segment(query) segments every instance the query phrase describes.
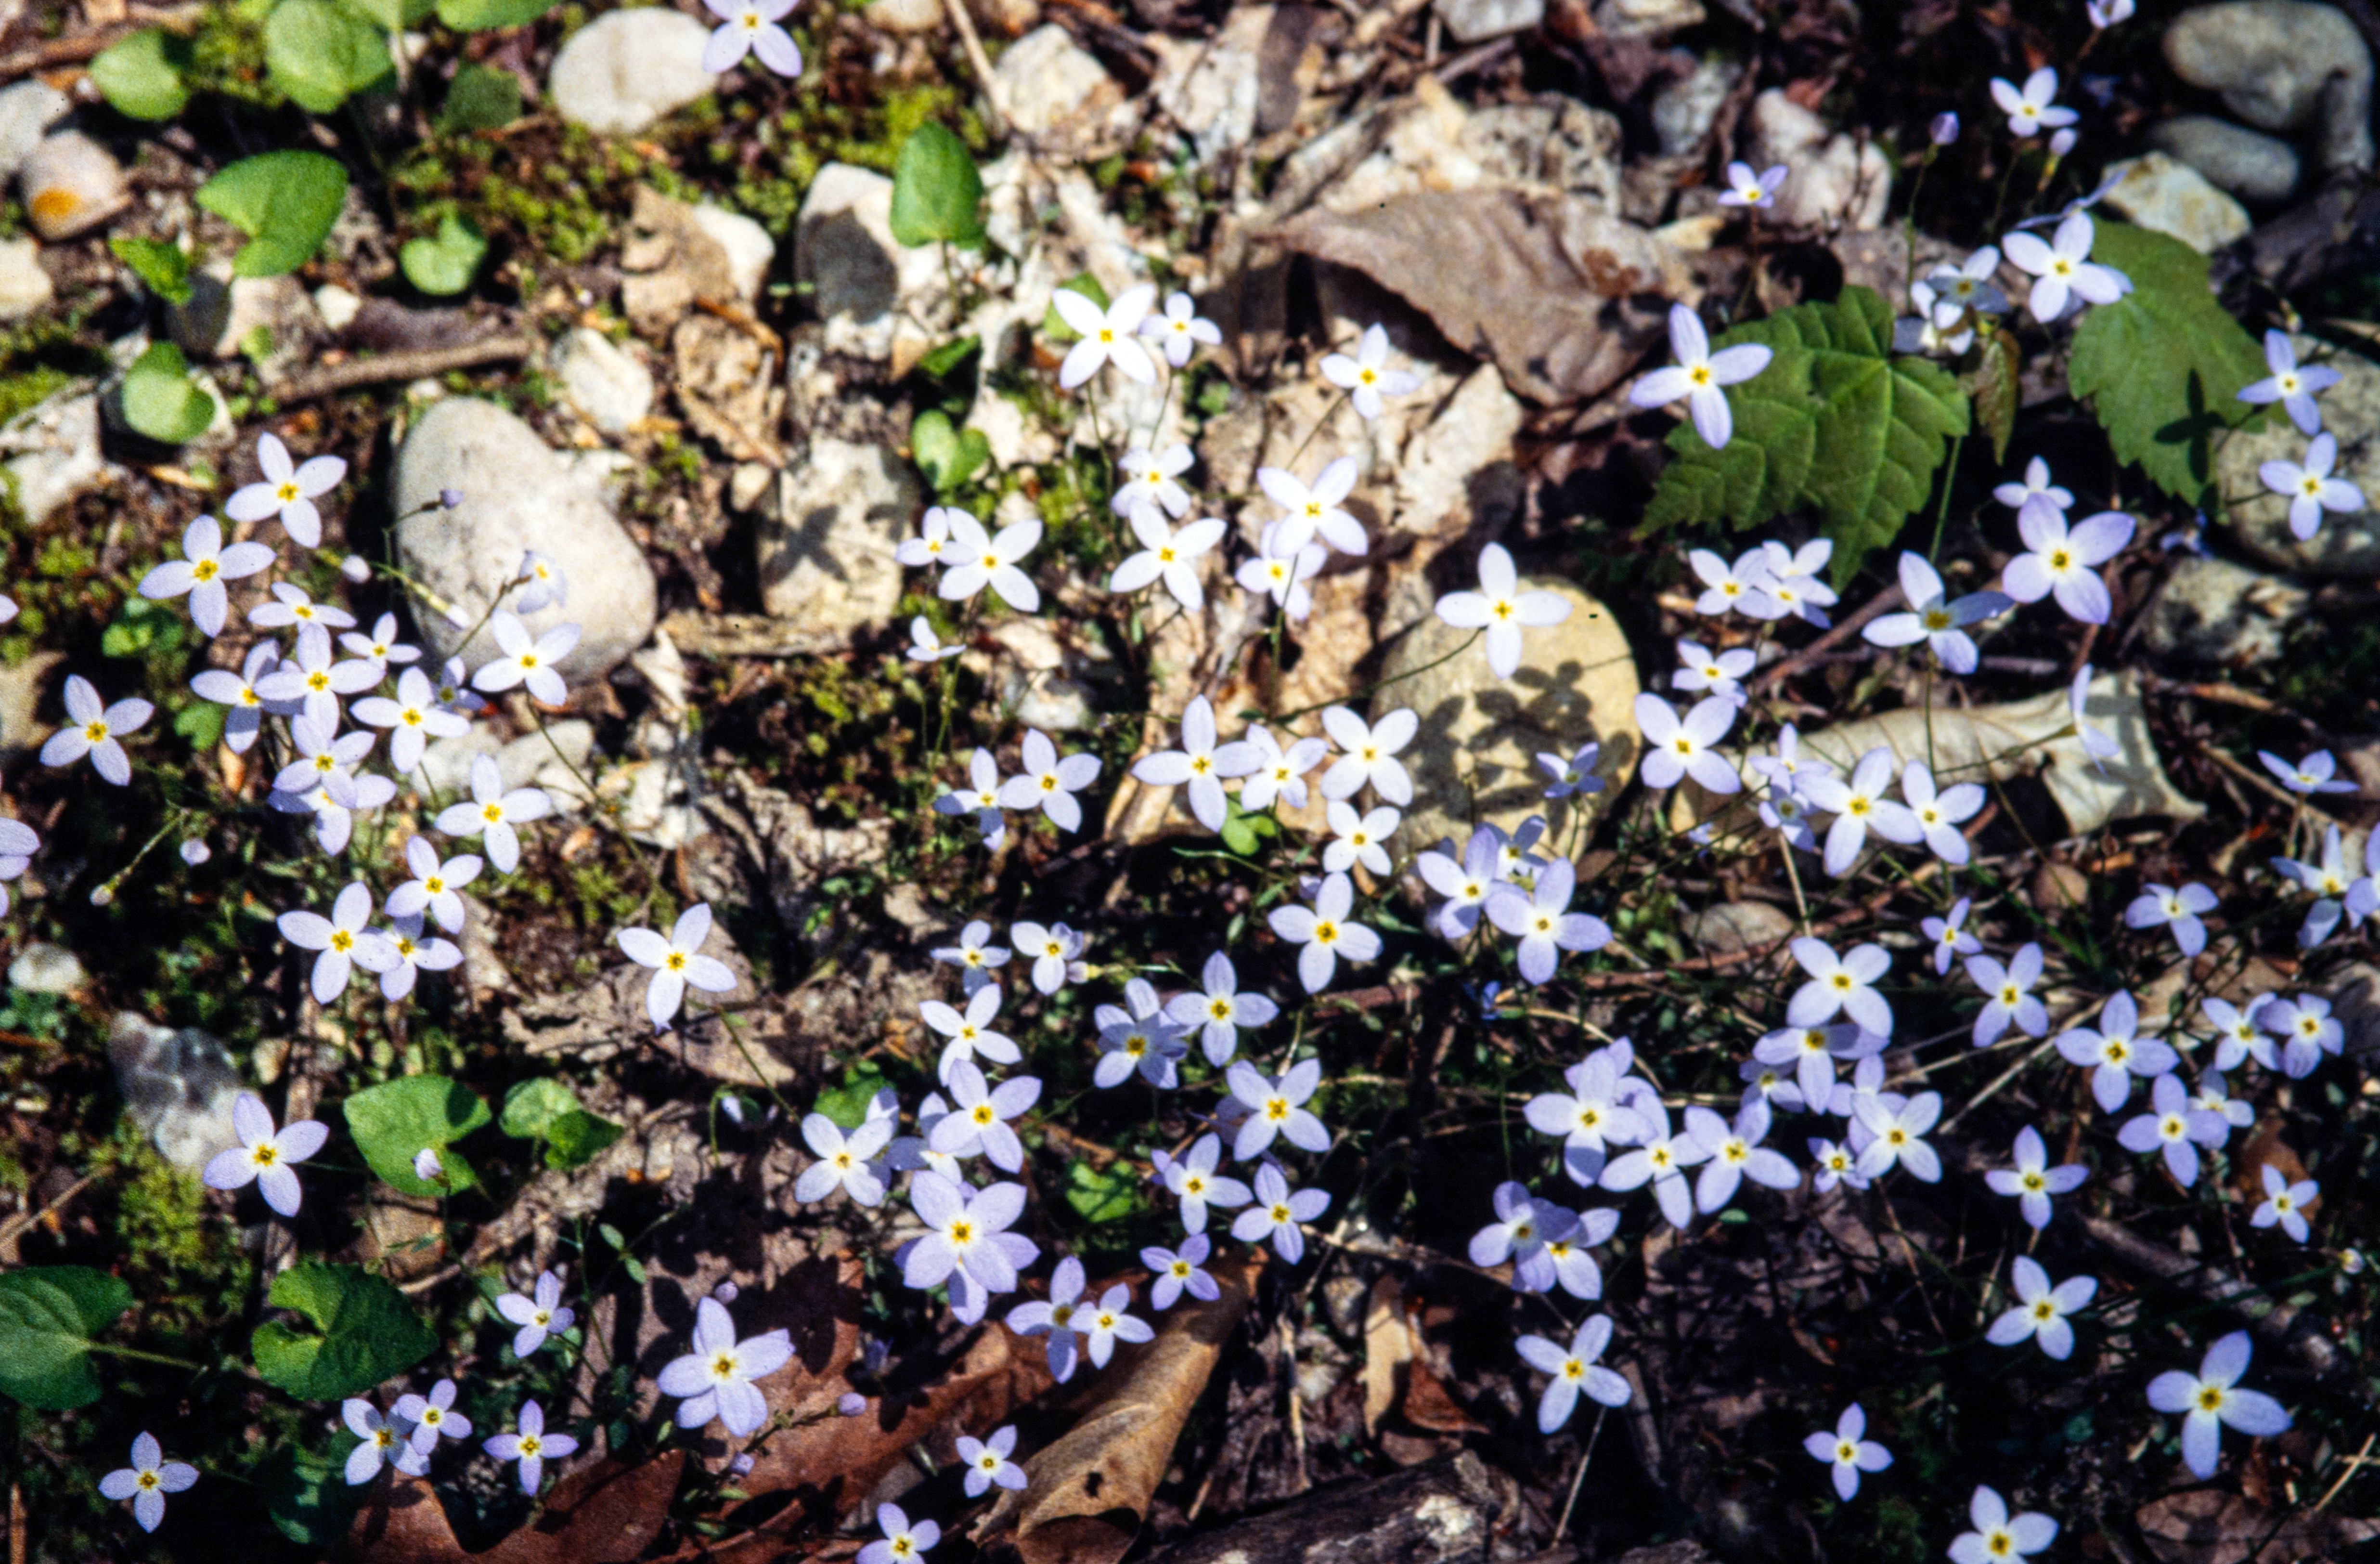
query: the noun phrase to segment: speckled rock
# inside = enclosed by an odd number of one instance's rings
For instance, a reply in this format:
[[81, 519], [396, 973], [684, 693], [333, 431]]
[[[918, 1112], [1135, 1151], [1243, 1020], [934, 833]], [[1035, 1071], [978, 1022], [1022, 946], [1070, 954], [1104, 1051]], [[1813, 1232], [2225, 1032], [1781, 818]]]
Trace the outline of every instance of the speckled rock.
[[2343, 378], [2320, 397], [2325, 427], [2339, 444], [2335, 475], [2358, 485], [2368, 498], [2363, 510], [2347, 514], [2325, 513], [2315, 537], [2301, 542], [2289, 532], [2287, 500], [2267, 491], [2257, 474], [2263, 462], [2273, 459], [2302, 460], [2309, 442], [2286, 417], [2269, 416], [2262, 430], [2231, 435], [2217, 447], [2216, 478], [2221, 495], [2236, 497], [2229, 507], [2229, 522], [2242, 546], [2272, 565], [2297, 575], [2369, 579], [2380, 574], [2380, 369], [2354, 352], [2330, 352], [2312, 337], [2294, 339], [2301, 363], [2321, 352]]
[[2267, 663], [2281, 655], [2285, 629], [2307, 608], [2310, 594], [2298, 584], [2220, 558], [2186, 556], [2177, 562], [2148, 606], [2143, 636], [2149, 649], [2162, 655], [2177, 655], [2197, 662], [2245, 667]]
[[2143, 156], [2109, 165], [2105, 176], [2117, 181], [2105, 194], [2106, 204], [2138, 226], [2179, 239], [2203, 253], [2210, 253], [2246, 235], [2252, 225], [2245, 209], [2191, 165], [2154, 151]]

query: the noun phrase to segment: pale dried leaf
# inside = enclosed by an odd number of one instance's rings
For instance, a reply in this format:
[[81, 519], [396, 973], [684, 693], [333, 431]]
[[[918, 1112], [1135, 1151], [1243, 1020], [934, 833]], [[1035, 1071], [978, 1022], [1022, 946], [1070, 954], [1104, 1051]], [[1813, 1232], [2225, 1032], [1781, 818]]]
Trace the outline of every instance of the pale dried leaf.
[[2254, 1548], [2254, 1564], [2314, 1564], [2380, 1534], [2380, 1523], [2324, 1512], [2307, 1512], [2282, 1517], [2235, 1494], [2199, 1488], [2153, 1501], [2136, 1512], [2135, 1522], [2161, 1564], [2249, 1564], [2250, 1549]]

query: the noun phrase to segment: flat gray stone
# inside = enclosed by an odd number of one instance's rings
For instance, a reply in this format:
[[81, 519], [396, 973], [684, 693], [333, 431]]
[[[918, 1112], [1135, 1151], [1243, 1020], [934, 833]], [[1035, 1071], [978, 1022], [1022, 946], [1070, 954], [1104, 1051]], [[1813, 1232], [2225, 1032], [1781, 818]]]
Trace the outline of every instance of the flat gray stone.
[[2286, 627], [2306, 610], [2311, 595], [2298, 584], [2218, 557], [2186, 556], [2178, 561], [2150, 604], [2143, 636], [2151, 652], [2238, 668], [2270, 663], [2282, 654]]
[[2296, 149], [2286, 141], [2211, 116], [2180, 116], [2158, 124], [2148, 132], [2151, 146], [2194, 168], [2211, 183], [2247, 202], [2274, 202], [2287, 199], [2298, 186], [2301, 164]]
[[701, 67], [701, 57], [712, 29], [691, 16], [664, 6], [641, 6], [603, 12], [571, 37], [555, 55], [546, 83], [553, 107], [566, 120], [599, 134], [624, 135], [638, 133], [667, 114], [711, 92], [717, 79]]
[[239, 1144], [232, 1119], [232, 1106], [245, 1084], [221, 1042], [199, 1029], [169, 1030], [129, 1011], [117, 1013], [111, 1030], [108, 1053], [128, 1118], [145, 1132], [170, 1164], [191, 1172], [199, 1171], [214, 1154]]
[[2186, 10], [2168, 26], [2163, 41], [2167, 59], [2180, 77], [2194, 86], [2217, 92], [2231, 113], [2262, 130], [2312, 129], [2320, 163], [2325, 170], [2370, 168], [2374, 159], [2370, 124], [2373, 62], [2357, 26], [2334, 6], [2300, 0], [2232, 0]]
[[555, 343], [549, 356], [549, 369], [565, 402], [601, 434], [616, 436], [625, 434], [651, 414], [655, 386], [651, 373], [630, 353], [590, 327], [578, 327], [566, 334]]
[[1546, 0], [1434, 0], [1433, 10], [1455, 43], [1467, 45], [1518, 32], [1533, 31], [1542, 24]]
[[2194, 168], [2162, 153], [2151, 152], [2140, 157], [2110, 165], [2105, 173], [2117, 182], [2104, 193], [2107, 205], [2142, 227], [2177, 238], [2207, 255], [2248, 234], [2252, 222], [2240, 203], [2210, 182]]
[[927, 499], [922, 485], [909, 466], [886, 448], [834, 439], [814, 440], [806, 459], [780, 474], [776, 515], [762, 527], [757, 546], [763, 603], [770, 615], [800, 631], [844, 635], [888, 620], [900, 602], [905, 571], [892, 556], [901, 541], [912, 531]]

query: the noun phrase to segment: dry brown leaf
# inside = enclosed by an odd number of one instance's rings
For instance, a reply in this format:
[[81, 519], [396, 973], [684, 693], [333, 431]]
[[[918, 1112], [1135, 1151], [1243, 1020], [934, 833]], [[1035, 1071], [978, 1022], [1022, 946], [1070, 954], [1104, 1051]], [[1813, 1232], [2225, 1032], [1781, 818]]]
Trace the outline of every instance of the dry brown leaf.
[[1534, 197], [1510, 189], [1415, 192], [1351, 214], [1310, 209], [1270, 236], [1294, 250], [1360, 272], [1422, 309], [1454, 347], [1494, 360], [1513, 390], [1549, 406], [1591, 397], [1617, 384], [1662, 336], [1666, 300], [1692, 291], [1682, 257], [1649, 235], [1580, 197]]
[[1364, 1419], [1366, 1435], [1376, 1434], [1382, 1420], [1396, 1407], [1400, 1391], [1400, 1369], [1413, 1361], [1418, 1348], [1403, 1311], [1402, 1283], [1393, 1276], [1384, 1274], [1376, 1281], [1370, 1294], [1364, 1323], [1365, 1361], [1361, 1379], [1365, 1394]]
[[1263, 1262], [1259, 1252], [1211, 1268], [1220, 1292], [1213, 1302], [1183, 1303], [1166, 1314], [1151, 1343], [1123, 1349], [1088, 1391], [1083, 1411], [1072, 1430], [1023, 1462], [1030, 1485], [1020, 1495], [1004, 1495], [978, 1535], [1027, 1564], [1113, 1564], [1130, 1548], [1171, 1459], [1175, 1440], [1247, 1306]]
[[2232, 1493], [2199, 1488], [2153, 1501], [2136, 1512], [2135, 1521], [2161, 1564], [2250, 1564], [2250, 1549], [2256, 1548], [2253, 1564], [2310, 1564], [2380, 1535], [2380, 1523], [2320, 1511], [2279, 1516]]
[[608, 1460], [570, 1473], [557, 1484], [540, 1518], [480, 1554], [467, 1553], [455, 1537], [431, 1486], [419, 1479], [402, 1479], [358, 1518], [339, 1557], [376, 1564], [627, 1564], [640, 1558], [666, 1522], [684, 1463], [684, 1451], [674, 1450], [637, 1466]]
[[[2266, 1198], [2261, 1168], [2268, 1165], [2291, 1185], [2306, 1179], [2309, 1173], [2299, 1154], [2281, 1138], [2284, 1123], [2277, 1114], [2267, 1113], [2256, 1125], [2239, 1153], [2232, 1183], [2240, 1197], [2250, 1205], [2260, 1204]], [[2321, 1201], [2318, 1195], [2306, 1202], [2301, 1211], [2311, 1221], [2319, 1211]]]

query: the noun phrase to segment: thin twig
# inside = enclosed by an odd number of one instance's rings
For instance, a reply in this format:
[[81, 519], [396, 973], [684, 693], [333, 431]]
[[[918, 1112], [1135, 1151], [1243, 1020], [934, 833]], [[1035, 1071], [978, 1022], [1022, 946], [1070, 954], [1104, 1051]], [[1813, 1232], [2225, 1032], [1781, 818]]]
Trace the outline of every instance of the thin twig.
[[987, 128], [994, 138], [1005, 138], [1008, 133], [1008, 118], [1003, 92], [996, 78], [967, 10], [965, 0], [942, 0], [960, 38], [963, 50], [981, 87], [987, 108]]
[[270, 386], [271, 395], [283, 403], [309, 400], [368, 385], [434, 376], [455, 371], [527, 359], [536, 348], [527, 336], [504, 336], [447, 347], [382, 354], [329, 367]]
[[13, 1218], [7, 1223], [0, 1226], [0, 1248], [4, 1248], [28, 1229], [64, 1206], [96, 1180], [98, 1174], [86, 1174], [38, 1211]]
[[1559, 1546], [1566, 1531], [1567, 1523], [1583, 1485], [1583, 1481], [1606, 1414], [1609, 1408], [1598, 1404], [1597, 1418], [1590, 1431], [1590, 1436], [1585, 1447], [1551, 1540], [1552, 1546]]

